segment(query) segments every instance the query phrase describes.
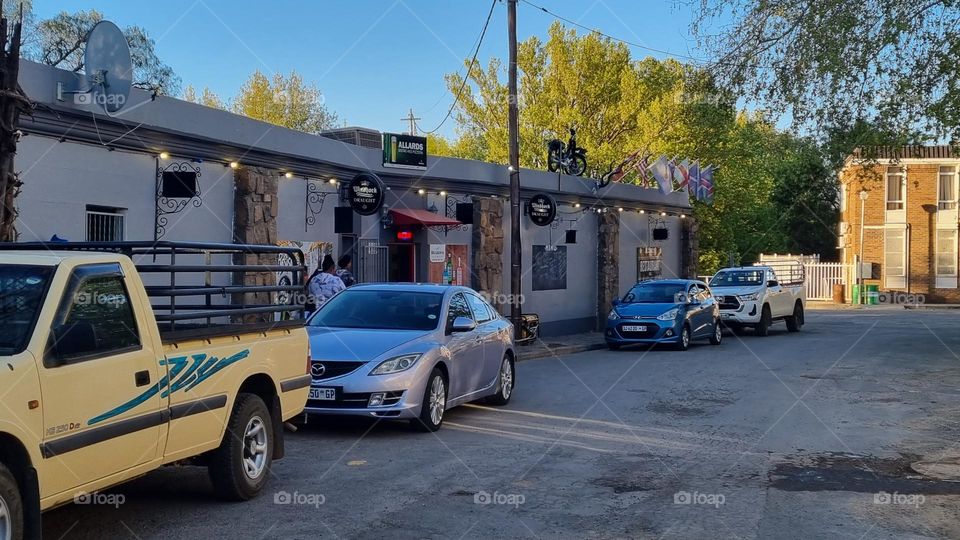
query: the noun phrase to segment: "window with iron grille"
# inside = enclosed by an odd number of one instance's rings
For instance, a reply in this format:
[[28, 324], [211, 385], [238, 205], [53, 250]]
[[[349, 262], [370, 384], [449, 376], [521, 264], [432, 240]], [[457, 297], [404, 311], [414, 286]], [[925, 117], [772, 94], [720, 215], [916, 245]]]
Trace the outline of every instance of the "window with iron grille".
[[125, 209], [88, 205], [86, 208], [86, 241], [109, 242], [123, 241], [125, 237]]

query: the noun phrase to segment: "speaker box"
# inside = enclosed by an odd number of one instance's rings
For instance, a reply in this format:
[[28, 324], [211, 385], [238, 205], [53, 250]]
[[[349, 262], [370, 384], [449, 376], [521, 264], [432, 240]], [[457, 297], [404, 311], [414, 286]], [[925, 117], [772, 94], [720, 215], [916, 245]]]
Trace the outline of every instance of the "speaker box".
[[337, 234], [354, 234], [354, 213], [352, 207], [336, 207], [334, 210], [334, 232]]
[[577, 231], [575, 230], [567, 230], [566, 233], [566, 237], [565, 242], [568, 244], [576, 244], [577, 238]]
[[669, 237], [669, 230], [665, 228], [654, 228], [652, 234], [653, 240], [660, 241], [666, 241]]
[[456, 203], [456, 220], [461, 222], [463, 224], [473, 224], [473, 203]]

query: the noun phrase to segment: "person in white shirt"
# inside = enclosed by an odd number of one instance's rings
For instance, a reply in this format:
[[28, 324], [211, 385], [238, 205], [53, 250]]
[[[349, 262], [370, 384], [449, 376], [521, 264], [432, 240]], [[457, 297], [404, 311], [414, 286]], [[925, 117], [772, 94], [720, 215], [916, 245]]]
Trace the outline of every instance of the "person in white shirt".
[[308, 291], [318, 310], [319, 308], [337, 293], [346, 288], [343, 281], [336, 274], [336, 265], [333, 259], [330, 255], [326, 255], [321, 264], [321, 271], [314, 276], [310, 281], [308, 285]]

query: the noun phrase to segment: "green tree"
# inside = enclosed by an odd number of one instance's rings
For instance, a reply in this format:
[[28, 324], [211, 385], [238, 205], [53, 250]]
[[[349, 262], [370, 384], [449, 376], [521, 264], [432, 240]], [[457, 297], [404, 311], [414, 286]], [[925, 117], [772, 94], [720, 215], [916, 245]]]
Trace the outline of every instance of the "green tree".
[[722, 83], [774, 111], [791, 113], [796, 124], [819, 129], [822, 136], [829, 129], [849, 130], [860, 121], [868, 121], [886, 133], [899, 134], [919, 130], [929, 137], [954, 137], [960, 133], [960, 86], [957, 82], [958, 56], [960, 49], [960, 5], [951, 1], [874, 0], [825, 2], [813, 0], [700, 0], [693, 31], [702, 45], [716, 60], [711, 69]]
[[[586, 148], [595, 174], [604, 172], [634, 150], [641, 149], [654, 155], [688, 157], [717, 167], [715, 197], [711, 206], [694, 201], [694, 214], [700, 225], [701, 272], [711, 272], [727, 263], [729, 255], [744, 263], [754, 262], [761, 252], [785, 251], [789, 246], [812, 244], [809, 239], [792, 244], [789, 236], [808, 211], [806, 207], [821, 208], [805, 198], [806, 205], [779, 205], [773, 194], [780, 186], [797, 187], [789, 182], [794, 159], [808, 159], [807, 154], [783, 155], [795, 138], [779, 131], [765, 115], [736, 113], [734, 96], [718, 87], [710, 72], [672, 60], [632, 59], [626, 47], [595, 34], [579, 35], [554, 23], [545, 43], [534, 37], [520, 44], [518, 53], [521, 165], [545, 169], [546, 142], [553, 137], [565, 137], [567, 126], [577, 126], [579, 143]], [[499, 59], [493, 58], [484, 69], [474, 69], [457, 108], [458, 138], [449, 148], [456, 156], [502, 163], [507, 161], [506, 101], [508, 94]], [[458, 92], [463, 80], [459, 75], [446, 76], [451, 91]]]
[[[32, 25], [25, 30], [27, 36], [24, 41], [23, 56], [53, 66], [77, 72], [84, 71], [83, 56], [86, 37], [95, 25], [104, 19], [102, 12], [92, 10], [73, 13], [63, 11], [51, 18], [32, 23], [33, 17], [32, 12], [24, 18]], [[144, 29], [138, 26], [128, 26], [123, 32], [130, 47], [133, 69], [133, 84], [138, 87], [152, 89], [162, 94], [173, 95], [179, 92], [180, 80], [171, 67], [162, 62], [156, 54], [154, 41]], [[25, 10], [30, 7], [27, 3]]]
[[196, 89], [191, 85], [187, 85], [183, 92], [182, 99], [186, 101], [203, 105], [209, 107], [225, 110], [228, 108], [223, 101], [211, 90], [207, 87], [204, 87], [201, 94], [197, 96]]
[[242, 86], [237, 97], [232, 102], [233, 112], [284, 127], [310, 133], [316, 133], [337, 126], [337, 116], [325, 106], [323, 96], [315, 84], [306, 84], [300, 75], [293, 71], [287, 76], [277, 73], [271, 79], [258, 70]]

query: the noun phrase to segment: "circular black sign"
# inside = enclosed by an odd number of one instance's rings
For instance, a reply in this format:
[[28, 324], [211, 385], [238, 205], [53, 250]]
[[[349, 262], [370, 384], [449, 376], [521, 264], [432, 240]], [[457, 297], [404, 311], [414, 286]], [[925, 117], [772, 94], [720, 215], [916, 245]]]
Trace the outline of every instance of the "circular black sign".
[[538, 193], [532, 196], [528, 204], [530, 219], [535, 225], [542, 226], [550, 225], [555, 219], [557, 211], [557, 206], [556, 202], [552, 196], [546, 193]]
[[384, 185], [381, 179], [375, 173], [358, 173], [350, 182], [348, 188], [348, 192], [349, 204], [356, 213], [365, 216], [375, 215], [382, 208], [384, 201]]

